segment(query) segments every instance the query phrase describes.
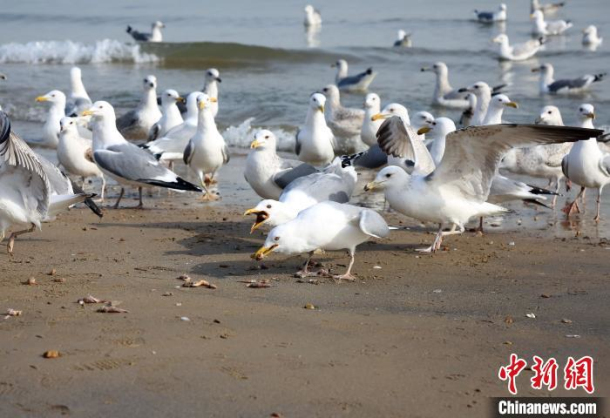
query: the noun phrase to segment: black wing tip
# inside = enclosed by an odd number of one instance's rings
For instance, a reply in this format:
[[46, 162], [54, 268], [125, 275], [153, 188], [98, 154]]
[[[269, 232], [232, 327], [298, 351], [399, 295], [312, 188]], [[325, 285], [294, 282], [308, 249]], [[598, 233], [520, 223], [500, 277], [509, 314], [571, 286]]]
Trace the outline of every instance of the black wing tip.
[[546, 189], [531, 185], [528, 184], [528, 188], [529, 186], [530, 188], [529, 192], [533, 194], [540, 195], [555, 195], [559, 196], [560, 194], [556, 192]]
[[372, 67], [368, 68], [365, 72], [365, 74], [370, 75], [373, 73], [373, 68]]
[[178, 176], [175, 182], [167, 182], [158, 180], [146, 179], [140, 179], [136, 181], [155, 186], [185, 191], [202, 192], [201, 188], [179, 177]]
[[133, 30], [131, 26], [129, 24], [126, 29], [126, 32], [129, 34], [131, 34]]
[[95, 214], [101, 219], [102, 219], [104, 215], [102, 210], [97, 205], [93, 200], [93, 197], [98, 196], [95, 194], [89, 194], [87, 198], [86, 198], [84, 202], [87, 207]]
[[528, 203], [544, 207], [548, 209], [552, 209], [551, 207], [536, 199], [524, 199], [523, 201], [527, 203]]

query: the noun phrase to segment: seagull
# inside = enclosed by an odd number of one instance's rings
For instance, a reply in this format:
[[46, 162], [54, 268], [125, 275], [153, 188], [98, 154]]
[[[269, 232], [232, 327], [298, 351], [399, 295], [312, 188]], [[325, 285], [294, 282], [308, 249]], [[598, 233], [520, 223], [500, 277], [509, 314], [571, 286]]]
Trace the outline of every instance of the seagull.
[[411, 33], [408, 33], [401, 29], [399, 29], [397, 35], [397, 39], [394, 43], [393, 45], [394, 47], [405, 48], [410, 48], [412, 45]]
[[162, 36], [161, 29], [166, 27], [161, 21], [157, 21], [153, 23], [152, 22], [151, 33], [140, 32], [136, 30], [134, 30], [131, 26], [127, 26], [126, 32], [131, 35], [134, 40], [140, 42], [146, 42], [155, 43], [162, 42]]
[[602, 44], [603, 38], [599, 37], [597, 27], [593, 25], [588, 25], [583, 31], [582, 45], [593, 47], [596, 47]]
[[311, 5], [306, 5], [304, 9], [305, 13], [305, 17], [304, 24], [307, 27], [319, 26], [322, 24], [322, 20], [320, 12]]
[[474, 94], [476, 97], [477, 104], [473, 115], [471, 120], [471, 124], [476, 126], [483, 124], [483, 122], [487, 113], [492, 93], [491, 89], [487, 83], [483, 82], [478, 82], [468, 87], [460, 89], [459, 92], [464, 93], [468, 92]]
[[[565, 176], [572, 182], [581, 186], [581, 189], [576, 198], [563, 209], [568, 216], [576, 212], [581, 212], [577, 202], [583, 194], [586, 188], [595, 188], [598, 190], [597, 199], [597, 211], [594, 220], [599, 223], [600, 217], [601, 197], [604, 186], [610, 183], [610, 154], [604, 154], [598, 146], [597, 140], [594, 136], [588, 139], [576, 142], [569, 152], [562, 160], [562, 170]], [[595, 115], [593, 104], [582, 104], [579, 108], [579, 115], [582, 128], [594, 129], [593, 122]]]
[[251, 229], [251, 233], [263, 225], [276, 226], [294, 219], [301, 211], [318, 203], [326, 201], [332, 201], [340, 203], [348, 203], [352, 195], [357, 181], [357, 174], [353, 166], [353, 161], [356, 155], [338, 157], [328, 166], [323, 171], [300, 177], [289, 183], [282, 192], [278, 200], [266, 199], [262, 201], [255, 207], [246, 211], [243, 216], [252, 214], [256, 215], [256, 220]]
[[151, 128], [148, 135], [148, 142], [153, 141], [164, 136], [172, 128], [179, 125], [184, 122], [181, 114], [176, 103], [181, 103], [185, 100], [180, 96], [176, 90], [170, 89], [164, 91], [161, 97], [162, 109], [162, 116]]
[[369, 68], [364, 72], [351, 76], [348, 75], [348, 65], [346, 61], [341, 59], [330, 67], [336, 67], [337, 71], [335, 83], [340, 90], [344, 90], [349, 92], [366, 91], [371, 83], [373, 81], [377, 74], [372, 68]]
[[511, 101], [509, 97], [503, 94], [499, 94], [492, 97], [485, 117], [483, 121], [482, 125], [502, 124], [502, 116], [505, 108], [510, 107], [516, 109], [518, 108], [518, 103]]
[[503, 3], [498, 6], [498, 11], [495, 12], [491, 11], [482, 11], [474, 10], [475, 17], [478, 21], [483, 23], [502, 22], [507, 20], [507, 5]]
[[156, 95], [157, 80], [154, 75], [149, 75], [143, 79], [143, 95], [136, 109], [129, 112], [120, 117], [116, 121], [117, 127], [120, 133], [127, 139], [146, 139], [152, 127], [162, 116], [157, 104], [157, 93]]
[[309, 256], [301, 271], [296, 274], [302, 277], [314, 274], [308, 271], [308, 265], [316, 250], [338, 250], [345, 249], [349, 252], [350, 260], [347, 270], [343, 275], [332, 276], [336, 279], [352, 281], [356, 278], [350, 273], [354, 263], [355, 250], [358, 245], [372, 238], [386, 238], [389, 234], [389, 227], [383, 218], [376, 212], [370, 209], [333, 202], [321, 202], [299, 213], [295, 219], [274, 228], [269, 234], [263, 246], [252, 255], [253, 259], [260, 260], [272, 252], [283, 254], [299, 254], [307, 252]]
[[544, 13], [553, 13], [557, 11], [561, 8], [565, 6], [565, 2], [554, 3], [540, 4], [539, 0], [531, 0], [531, 9], [530, 13], [534, 14], [533, 13], [538, 10], [542, 11]]
[[468, 101], [469, 105], [462, 113], [459, 123], [460, 127], [466, 127], [472, 125], [472, 119], [474, 115], [477, 104], [477, 100], [476, 96], [472, 93], [468, 93], [466, 97]]
[[190, 169], [196, 173], [203, 188], [206, 192], [202, 199], [207, 200], [217, 200], [216, 196], [209, 193], [208, 187], [211, 183], [215, 182], [214, 177], [216, 173], [223, 165], [228, 163], [230, 159], [229, 150], [227, 145], [218, 130], [209, 104], [216, 100], [203, 93], [197, 97], [197, 104], [199, 109], [197, 130], [195, 135], [191, 138], [184, 152], [184, 156], [183, 161]]
[[378, 114], [382, 111], [380, 107], [381, 103], [380, 97], [374, 93], [370, 93], [365, 97], [364, 106], [364, 110], [365, 110], [363, 122], [360, 135], [363, 142], [369, 146], [374, 146], [376, 143], [376, 132], [383, 122], [379, 119], [375, 120], [372, 119], [374, 115]]
[[[535, 125], [493, 125], [491, 126], [472, 126], [452, 133], [447, 136], [445, 153], [441, 162], [435, 170], [427, 175], [416, 174], [410, 175], [398, 167], [386, 167], [379, 172], [373, 182], [367, 184], [365, 190], [382, 189], [391, 208], [407, 216], [426, 222], [439, 223], [439, 229], [432, 245], [421, 252], [433, 252], [439, 250], [444, 236], [462, 233], [465, 225], [471, 218], [505, 213], [507, 209], [487, 202], [492, 180], [502, 157], [511, 148], [529, 146], [539, 144], [552, 144], [577, 141], [595, 135], [599, 135], [600, 131], [579, 128]], [[400, 125], [393, 118], [384, 123], [379, 131], [379, 143], [382, 149], [390, 150], [404, 142], [404, 136], [409, 142], [413, 137], [411, 132], [404, 133], [395, 128]], [[443, 225], [451, 225], [449, 232], [443, 230]]]
[[504, 34], [500, 34], [491, 40], [492, 42], [500, 44], [499, 56], [501, 60], [510, 61], [523, 61], [531, 58], [538, 52], [545, 41], [544, 37], [527, 41], [519, 44], [510, 45], [508, 36]]
[[59, 121], [65, 116], [66, 98], [65, 94], [62, 92], [57, 90], [53, 90], [45, 95], [36, 98], [36, 102], [47, 102], [51, 103], [51, 107], [49, 109], [47, 117], [43, 126], [43, 137], [41, 145], [52, 148], [57, 148], [59, 141]]
[[545, 63], [539, 67], [533, 68], [531, 72], [540, 72], [540, 93], [542, 94], [567, 93], [580, 92], [588, 88], [592, 83], [601, 81], [605, 78], [606, 73], [584, 75], [578, 78], [572, 79], [566, 79], [554, 80], [554, 67], [549, 63]]
[[155, 186], [173, 189], [181, 191], [192, 191], [201, 192], [200, 188], [186, 181], [165, 167], [159, 162], [147, 151], [127, 141], [117, 129], [116, 118], [114, 109], [108, 102], [98, 101], [89, 109], [82, 113], [86, 116], [92, 116], [93, 128], [93, 159], [103, 173], [118, 182], [122, 186], [121, 191], [114, 208], [117, 208], [124, 194], [124, 186], [138, 187], [139, 193], [139, 204], [137, 208], [143, 208], [142, 195], [142, 188]]
[[106, 186], [105, 177], [93, 160], [92, 141], [93, 140], [81, 137], [77, 128], [77, 121], [73, 118], [65, 117], [60, 120], [60, 127], [59, 142], [57, 150], [57, 155], [59, 163], [63, 166], [67, 173], [76, 176], [81, 177], [84, 185], [86, 178], [93, 177], [100, 178], [102, 183], [100, 196], [103, 203]]
[[194, 136], [197, 130], [198, 116], [197, 99], [202, 93], [198, 91], [190, 93], [187, 97], [186, 104], [187, 113], [184, 122], [171, 129], [163, 136], [151, 142], [142, 145], [143, 148], [148, 150], [153, 154], [161, 161], [170, 161], [170, 163], [174, 161], [183, 159], [184, 150], [188, 144], [189, 140]]
[[216, 100], [210, 103], [210, 107], [214, 118], [218, 115], [218, 106], [219, 88], [218, 83], [222, 82], [219, 71], [215, 68], [211, 68], [206, 71], [205, 76], [205, 80], [202, 92], [206, 94], [211, 98]]
[[296, 133], [296, 143], [295, 152], [300, 160], [316, 166], [322, 166], [331, 162], [334, 157], [334, 153], [335, 139], [332, 131], [327, 125], [324, 115], [325, 109], [326, 97], [319, 93], [315, 93], [310, 96], [309, 103], [309, 107], [304, 126]]
[[[508, 151], [504, 157], [501, 167], [510, 172], [516, 174], [522, 174], [534, 177], [548, 179], [550, 184], [555, 184], [555, 194], [560, 190], [560, 181], [564, 176], [561, 167], [561, 162], [564, 156], [569, 152], [572, 145], [571, 143], [558, 143], [550, 145], [539, 145], [526, 148], [519, 148]], [[554, 106], [546, 106], [542, 108], [540, 115], [536, 120], [536, 124], [555, 126], [564, 126], [563, 121], [559, 109]], [[557, 196], [555, 196], [551, 206], [555, 207]]]
[[537, 10], [531, 14], [531, 18], [534, 20], [534, 24], [533, 31], [534, 35], [561, 35], [566, 31], [574, 25], [569, 20], [565, 20], [545, 21], [543, 11]]
[[430, 154], [436, 168], [439, 165], [445, 152], [446, 142], [446, 136], [452, 132], [456, 131], [455, 123], [451, 119], [444, 117], [440, 117], [421, 127], [416, 131], [419, 136], [433, 131], [435, 135], [435, 139], [431, 143], [429, 149]]
[[65, 110], [65, 114], [69, 116], [79, 116], [81, 112], [91, 106], [92, 102], [86, 90], [82, 81], [82, 73], [80, 67], [72, 67], [70, 71], [70, 76], [71, 88], [70, 99], [67, 104]]
[[[82, 193], [74, 194], [69, 183], [57, 185], [57, 177], [62, 177], [61, 173], [54, 166], [32, 151], [26, 143], [11, 131], [10, 121], [4, 112], [0, 112], [0, 183], [2, 187], [0, 191], [0, 242], [5, 238], [7, 230], [13, 226], [27, 226], [27, 229], [14, 232], [9, 237], [7, 248], [8, 255], [12, 257], [15, 239], [21, 235], [32, 232], [37, 228], [41, 228], [41, 222], [51, 221], [58, 214], [73, 205], [84, 201], [94, 195]], [[59, 194], [59, 188], [65, 189], [66, 194]]]
[[251, 150], [246, 159], [244, 174], [245, 179], [255, 192], [264, 199], [278, 199], [285, 187], [298, 178], [317, 172], [314, 167], [301, 161], [284, 159], [277, 155], [276, 149], [277, 143], [277, 138], [270, 130], [260, 130], [254, 135], [254, 140], [251, 144]]
[[334, 85], [328, 85], [320, 91], [326, 97], [325, 114], [325, 118], [328, 126], [332, 131], [336, 138], [351, 138], [360, 135], [364, 119], [365, 112], [361, 109], [351, 108], [346, 108], [341, 105], [339, 89]]

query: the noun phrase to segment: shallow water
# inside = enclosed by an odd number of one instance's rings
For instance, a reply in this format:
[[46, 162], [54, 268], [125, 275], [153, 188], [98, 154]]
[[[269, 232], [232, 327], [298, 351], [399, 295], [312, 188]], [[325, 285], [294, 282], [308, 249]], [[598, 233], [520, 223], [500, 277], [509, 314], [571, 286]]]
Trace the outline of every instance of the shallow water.
[[[300, 1], [271, 0], [263, 3], [240, 0], [204, 3], [193, 0], [183, 0], [177, 4], [164, 1], [112, 1], [88, 3], [85, 7], [74, 7], [74, 1], [61, 0], [52, 2], [40, 1], [4, 3], [0, 14], [0, 71], [8, 74], [9, 80], [0, 83], [0, 104], [12, 115], [15, 130], [27, 139], [39, 139], [47, 106], [33, 102], [35, 97], [55, 88], [65, 90], [69, 87], [68, 70], [75, 63], [83, 69], [84, 81], [92, 98], [109, 100], [121, 114], [137, 102], [141, 77], [156, 74], [161, 89], [173, 88], [185, 93], [202, 87], [204, 69], [214, 66], [221, 71], [219, 126], [231, 129], [225, 136], [234, 147], [245, 148], [251, 142], [252, 132], [249, 126], [270, 128], [277, 132], [284, 150], [291, 150], [295, 129], [304, 121], [309, 94], [334, 80], [334, 70], [329, 67], [339, 57], [347, 58], [354, 73], [372, 65], [379, 74], [369, 90], [379, 93], [384, 103], [402, 102], [413, 112], [426, 109], [435, 114], [459, 118], [458, 112], [429, 108], [435, 79], [432, 74], [419, 72], [421, 67], [442, 59], [449, 65], [452, 86], [459, 87], [481, 80], [494, 84], [508, 83], [507, 94], [521, 106], [505, 112], [505, 120], [513, 122], [533, 122], [543, 104], [559, 105], [567, 124], [575, 123], [577, 106], [584, 101], [596, 105], [597, 125], [610, 125], [610, 81], [603, 81], [583, 96], [539, 97], [538, 78], [529, 69], [547, 61], [555, 65], [557, 78], [607, 71], [610, 60], [609, 40], [596, 51], [583, 50], [580, 30], [591, 23], [603, 30], [610, 26], [610, 8], [606, 0], [573, 0], [555, 17], [572, 19], [574, 26], [566, 36], [552, 38], [537, 58], [521, 63], [500, 63], [490, 39], [504, 30], [514, 43], [530, 38], [529, 0], [515, 0], [508, 3], [509, 20], [506, 24], [482, 25], [472, 21], [472, 9], [494, 9], [497, 2], [434, 0], [426, 1], [384, 0], [372, 3], [359, 0], [337, 0], [320, 4], [324, 20], [321, 32], [307, 34], [302, 25], [304, 3]], [[147, 30], [151, 22], [159, 18], [166, 24], [163, 44], [135, 46], [124, 31], [127, 24]], [[402, 28], [413, 33], [414, 48], [402, 50], [391, 49], [397, 30]], [[362, 95], [343, 95], [344, 105], [361, 107]], [[229, 194], [242, 188], [236, 174], [235, 180], [220, 186]], [[225, 177], [233, 177], [238, 170], [225, 170]], [[608, 233], [604, 223], [598, 231]], [[243, 160], [233, 159], [234, 168]]]

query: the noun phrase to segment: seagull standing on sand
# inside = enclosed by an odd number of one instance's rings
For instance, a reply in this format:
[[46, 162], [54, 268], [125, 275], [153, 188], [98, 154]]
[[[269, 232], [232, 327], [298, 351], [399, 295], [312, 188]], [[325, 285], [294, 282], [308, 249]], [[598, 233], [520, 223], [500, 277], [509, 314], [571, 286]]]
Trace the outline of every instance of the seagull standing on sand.
[[349, 92], [366, 91], [378, 73], [373, 71], [372, 67], [361, 73], [351, 76], [348, 75], [348, 65], [346, 61], [342, 59], [340, 59], [330, 67], [337, 67], [337, 72], [335, 80], [335, 83], [340, 90], [344, 90]]
[[[446, 141], [446, 150], [440, 165], [429, 175], [410, 175], [398, 167], [386, 167], [379, 172], [374, 181], [367, 185], [366, 190], [383, 189], [390, 207], [403, 214], [421, 221], [439, 223], [439, 229], [432, 246], [419, 251], [432, 252], [439, 250], [444, 236], [463, 233], [467, 222], [474, 217], [489, 216], [505, 213], [507, 209], [487, 202], [491, 184], [502, 156], [511, 148], [529, 146], [539, 144], [553, 144], [580, 140], [602, 132], [580, 128], [533, 125], [491, 125], [466, 128], [448, 135]], [[391, 118], [379, 130], [379, 143], [382, 149], [389, 150], [404, 142], [404, 134], [396, 130], [396, 125]], [[443, 225], [450, 225], [450, 231], [443, 231]], [[413, 139], [411, 135], [407, 132], [406, 139]]]
[[376, 143], [376, 135], [378, 128], [382, 125], [382, 120], [373, 120], [373, 116], [379, 114], [381, 111], [380, 105], [381, 105], [380, 97], [374, 93], [368, 93], [364, 102], [364, 108], [365, 110], [363, 122], [361, 130], [361, 138], [364, 143], [369, 146], [374, 146]]
[[531, 14], [531, 18], [534, 20], [533, 33], [535, 35], [561, 35], [566, 31], [574, 25], [569, 20], [565, 20], [545, 21], [544, 15], [542, 11], [538, 10]]
[[142, 145], [143, 149], [147, 149], [159, 159], [163, 161], [174, 161], [183, 159], [184, 150], [188, 144], [189, 140], [194, 136], [197, 130], [198, 118], [198, 114], [197, 99], [202, 93], [198, 91], [190, 93], [187, 97], [186, 104], [187, 113], [184, 122], [171, 129], [163, 136], [154, 141]]
[[[581, 189], [573, 202], [567, 204], [563, 211], [569, 215], [580, 211], [577, 201], [583, 194], [586, 188], [596, 188], [598, 192], [597, 197], [597, 210], [594, 220], [599, 223], [600, 217], [601, 197], [603, 189], [606, 185], [610, 183], [610, 154], [605, 154], [600, 150], [595, 136], [588, 139], [576, 142], [569, 152], [562, 160], [562, 170], [566, 177], [574, 183], [580, 185]], [[594, 108], [591, 104], [582, 104], [579, 109], [579, 115], [581, 123], [581, 127], [585, 128], [594, 129], [593, 122], [595, 117]]]
[[502, 22], [507, 20], [507, 5], [503, 3], [499, 5], [497, 12], [487, 11], [482, 11], [474, 10], [475, 17], [478, 21], [483, 23]]
[[127, 139], [146, 139], [152, 127], [162, 116], [157, 104], [157, 95], [156, 91], [157, 85], [157, 78], [153, 75], [149, 75], [143, 79], [143, 95], [137, 107], [133, 110], [120, 117], [116, 121], [117, 127], [120, 133]]
[[139, 193], [139, 204], [137, 208], [143, 208], [142, 195], [142, 188], [155, 186], [173, 189], [181, 191], [192, 191], [201, 192], [200, 188], [186, 181], [165, 167], [148, 152], [127, 141], [117, 129], [116, 119], [114, 109], [108, 102], [98, 101], [89, 109], [82, 113], [86, 116], [92, 116], [93, 128], [93, 159], [104, 174], [114, 179], [122, 186], [121, 191], [114, 208], [117, 208], [124, 194], [124, 186], [138, 187]]
[[212, 110], [209, 105], [215, 100], [202, 92], [197, 99], [198, 110], [199, 109], [197, 130], [194, 136], [190, 140], [184, 152], [184, 156], [183, 160], [186, 165], [197, 174], [201, 184], [206, 193], [203, 197], [204, 200], [218, 200], [217, 196], [210, 193], [208, 189], [209, 185], [215, 182], [214, 176], [219, 169], [230, 160], [229, 150], [222, 136], [218, 130], [212, 114]]
[[59, 163], [63, 166], [67, 173], [82, 178], [84, 188], [86, 178], [94, 177], [100, 178], [102, 183], [100, 196], [102, 201], [104, 200], [106, 185], [105, 177], [93, 160], [92, 140], [84, 138], [79, 134], [77, 127], [77, 121], [73, 118], [66, 117], [61, 119], [60, 124], [59, 144], [57, 150], [57, 155]]
[[331, 162], [334, 157], [334, 153], [335, 139], [332, 131], [327, 125], [324, 114], [325, 110], [326, 97], [319, 93], [315, 93], [310, 96], [309, 103], [309, 107], [304, 126], [296, 133], [296, 143], [295, 152], [300, 160], [316, 166], [323, 166]]
[[334, 85], [328, 85], [322, 89], [322, 93], [326, 97], [325, 114], [325, 118], [328, 126], [332, 131], [336, 138], [351, 138], [360, 135], [363, 123], [365, 113], [362, 109], [350, 108], [346, 108], [341, 105], [339, 89]]
[[584, 29], [583, 32], [582, 44], [586, 46], [596, 47], [602, 44], [603, 38], [599, 37], [597, 27], [593, 25], [590, 25]]
[[246, 159], [244, 174], [245, 179], [256, 193], [264, 199], [278, 199], [285, 187], [297, 178], [317, 172], [314, 167], [301, 161], [284, 159], [277, 155], [276, 149], [277, 145], [277, 138], [271, 131], [265, 130], [261, 130], [255, 134], [254, 140], [251, 144], [251, 150]]
[[311, 27], [320, 26], [322, 23], [321, 13], [317, 10], [311, 5], [306, 5], [304, 9], [305, 13], [304, 25], [307, 27]]
[[554, 67], [549, 63], [545, 63], [539, 67], [533, 68], [531, 72], [540, 72], [540, 94], [568, 93], [579, 92], [588, 88], [592, 83], [602, 81], [606, 75], [605, 73], [584, 75], [578, 78], [572, 79], [566, 79], [554, 80]]
[[353, 161], [356, 155], [338, 157], [328, 166], [323, 171], [300, 177], [292, 181], [285, 187], [278, 200], [266, 199], [262, 201], [255, 207], [246, 211], [244, 215], [256, 214], [256, 219], [251, 229], [251, 233], [263, 225], [276, 226], [294, 219], [301, 211], [318, 203], [328, 201], [343, 203], [349, 202], [357, 182], [357, 174], [353, 166]]
[[80, 67], [72, 67], [70, 71], [70, 75], [71, 91], [69, 100], [66, 106], [65, 113], [68, 116], [79, 116], [81, 112], [91, 106], [92, 102], [86, 90], [82, 80], [82, 73]]
[[543, 37], [517, 44], [510, 45], [508, 36], [504, 34], [500, 34], [491, 40], [495, 43], [501, 44], [500, 45], [499, 55], [501, 60], [512, 61], [521, 61], [526, 60], [534, 56], [538, 52], [545, 41]]
[[302, 277], [319, 274], [308, 272], [308, 265], [316, 250], [325, 250], [329, 251], [346, 249], [350, 256], [350, 261], [346, 272], [342, 275], [332, 276], [338, 280], [355, 280], [351, 273], [354, 262], [355, 250], [358, 245], [372, 238], [386, 238], [389, 234], [389, 227], [383, 218], [376, 212], [370, 209], [332, 202], [322, 202], [299, 213], [295, 219], [274, 228], [269, 234], [264, 244], [252, 257], [259, 261], [272, 252], [283, 254], [295, 254], [310, 253], [301, 271], [296, 274]]
[[134, 30], [131, 26], [127, 26], [126, 32], [131, 35], [134, 40], [140, 42], [146, 42], [155, 43], [162, 42], [162, 34], [161, 29], [166, 27], [161, 21], [157, 21], [151, 24], [151, 33], [141, 32]]
[[407, 33], [407, 32], [401, 29], [399, 29], [397, 35], [397, 39], [394, 43], [393, 46], [399, 48], [408, 48], [412, 46], [412, 44], [411, 33]]
[[162, 109], [162, 116], [151, 128], [148, 135], [148, 140], [149, 142], [162, 137], [172, 128], [179, 125], [184, 122], [177, 104], [184, 102], [184, 99], [180, 96], [176, 90], [169, 89], [169, 90], [164, 91], [161, 97]]

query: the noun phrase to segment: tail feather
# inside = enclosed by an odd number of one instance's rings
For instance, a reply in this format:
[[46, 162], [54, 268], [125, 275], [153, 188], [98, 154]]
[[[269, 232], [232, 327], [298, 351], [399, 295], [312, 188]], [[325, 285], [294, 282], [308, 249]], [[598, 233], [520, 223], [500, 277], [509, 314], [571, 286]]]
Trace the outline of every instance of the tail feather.
[[187, 191], [202, 192], [201, 188], [179, 177], [178, 176], [175, 182], [167, 182], [159, 180], [151, 179], [142, 179], [136, 180], [139, 182], [155, 186], [163, 187], [183, 191]]
[[507, 87], [507, 84], [502, 84], [500, 85], [499, 85], [492, 87], [492, 94], [499, 94], [503, 88]]
[[[83, 203], [95, 214], [101, 219], [103, 217], [103, 213], [101, 210], [92, 199], [97, 195], [90, 192], [90, 194], [88, 194]], [[74, 192], [81, 195], [86, 194], [82, 188], [77, 184], [74, 181], [70, 181]]]
[[371, 75], [373, 72], [373, 68], [371, 67], [367, 69], [365, 73], [368, 75]]
[[529, 186], [530, 188], [529, 192], [533, 194], [540, 195], [560, 195], [559, 193], [546, 189], [540, 188], [536, 186], [533, 186], [528, 184], [528, 188]]
[[349, 155], [344, 155], [340, 156], [341, 162], [341, 167], [344, 168], [349, 166], [353, 166], [354, 161], [366, 153], [365, 152], [364, 150], [363, 152], [361, 152]]

